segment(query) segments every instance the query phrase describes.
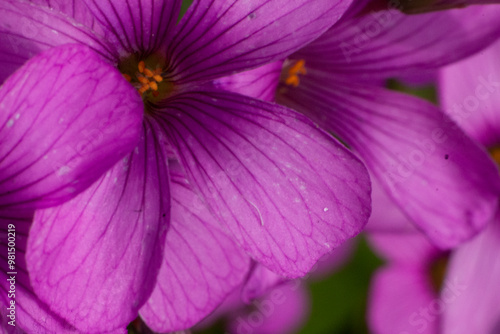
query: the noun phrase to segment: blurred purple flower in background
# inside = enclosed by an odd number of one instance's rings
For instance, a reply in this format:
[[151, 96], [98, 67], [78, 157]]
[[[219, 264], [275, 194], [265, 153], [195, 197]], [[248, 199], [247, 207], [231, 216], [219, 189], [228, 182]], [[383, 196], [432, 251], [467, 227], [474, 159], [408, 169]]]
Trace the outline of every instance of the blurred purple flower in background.
[[468, 56], [486, 47], [494, 41], [500, 32], [499, 16], [500, 8], [495, 5], [409, 16], [393, 9], [367, 13], [361, 2], [354, 4], [345, 16], [317, 40], [288, 57], [284, 64], [274, 63], [260, 69], [215, 81], [216, 86], [242, 93], [248, 92], [265, 99], [276, 94], [276, 101], [308, 116], [326, 130], [336, 135], [362, 158], [373, 176], [418, 228], [425, 232], [440, 248], [451, 248], [467, 240], [482, 230], [494, 214], [497, 206], [497, 194], [500, 188], [496, 166], [484, 151], [461, 130], [438, 108], [419, 98], [381, 88], [385, 80], [392, 77], [414, 76], [417, 71], [428, 72]]
[[[444, 252], [433, 246], [423, 234], [414, 229], [401, 213], [398, 221], [394, 215], [383, 224], [394, 224], [394, 232], [375, 232], [370, 234], [370, 240], [374, 248], [388, 263], [377, 271], [372, 280], [368, 309], [368, 323], [373, 334], [429, 333], [436, 334], [497, 333], [500, 325], [500, 312], [496, 306], [500, 301], [500, 289], [497, 282], [500, 277], [500, 262], [497, 255], [500, 250], [500, 221], [498, 215], [479, 235], [450, 252]], [[381, 202], [374, 198], [374, 206]], [[404, 227], [406, 232], [402, 233]]]
[[[498, 39], [491, 47], [465, 60], [441, 69], [439, 77], [439, 86], [440, 100], [443, 107], [453, 120], [470, 136], [482, 144], [488, 150], [495, 161], [500, 165], [500, 64], [498, 60], [500, 53], [500, 40]], [[500, 278], [500, 211], [498, 211], [488, 228], [479, 236], [472, 241], [455, 251], [450, 262], [450, 271], [464, 281], [467, 287], [460, 302], [451, 304], [443, 315], [443, 334], [456, 334], [476, 332], [480, 333], [498, 333], [500, 329], [500, 312], [498, 308], [500, 301], [500, 287], [498, 283]], [[462, 319], [470, 319], [467, 321], [459, 321]]]
[[[500, 286], [498, 282], [500, 278], [500, 217], [498, 211], [485, 228], [478, 236], [448, 252], [443, 252], [430, 243], [423, 234], [413, 228], [406, 218], [374, 185], [372, 194], [373, 214], [367, 227], [374, 249], [389, 263], [378, 271], [373, 280], [369, 308], [369, 323], [373, 333], [433, 333], [438, 334], [497, 333], [500, 329]], [[493, 45], [472, 57], [441, 69], [439, 75], [439, 89], [441, 105], [448, 115], [472, 137], [488, 148], [495, 161], [499, 161], [498, 146], [500, 142], [499, 112], [500, 108], [500, 65], [497, 58], [500, 53], [500, 44], [497, 40]]]
[[[28, 331], [71, 332], [120, 332], [139, 313], [155, 331], [169, 331], [189, 327], [213, 310], [247, 275], [250, 257], [281, 275], [295, 278], [305, 274], [320, 257], [361, 231], [370, 213], [369, 180], [365, 168], [352, 153], [302, 115], [277, 105], [205, 86], [207, 81], [282, 59], [320, 35], [341, 16], [350, 3], [326, 1], [195, 1], [177, 26], [180, 1], [20, 1], [11, 0], [0, 3], [1, 61], [0, 128], [0, 169], [2, 229], [15, 218], [17, 229], [29, 239], [19, 243], [18, 326]], [[2, 289], [8, 289], [6, 279], [2, 279]]]

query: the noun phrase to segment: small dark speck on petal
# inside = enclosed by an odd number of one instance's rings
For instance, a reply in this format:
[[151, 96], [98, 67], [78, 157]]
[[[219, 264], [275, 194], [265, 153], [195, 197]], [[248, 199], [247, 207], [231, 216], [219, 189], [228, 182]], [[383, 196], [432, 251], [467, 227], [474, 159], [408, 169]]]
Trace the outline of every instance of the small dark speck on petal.
[[254, 19], [256, 16], [256, 14], [254, 13], [250, 13], [248, 16], [249, 19]]
[[444, 157], [447, 161], [449, 157], [449, 156], [447, 153]]
[[162, 217], [165, 217], [167, 215], [164, 213], [163, 212]]

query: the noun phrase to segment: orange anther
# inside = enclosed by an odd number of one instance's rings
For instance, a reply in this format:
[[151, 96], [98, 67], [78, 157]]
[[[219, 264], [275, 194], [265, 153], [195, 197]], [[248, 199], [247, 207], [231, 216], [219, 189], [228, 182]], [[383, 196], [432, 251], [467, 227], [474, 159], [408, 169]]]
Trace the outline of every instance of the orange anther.
[[138, 68], [140, 73], [144, 73], [145, 67], [145, 63], [144, 61], [140, 61], [138, 64]]
[[150, 88], [148, 84], [147, 84], [145, 85], [144, 85], [138, 90], [141, 95], [145, 92]]
[[144, 71], [145, 76], [149, 78], [153, 77], [154, 75], [154, 73], [150, 70], [147, 68], [145, 68]]
[[141, 83], [145, 85], [149, 83], [149, 80], [146, 78], [142, 76], [138, 75], [137, 78], [137, 80]]
[[149, 86], [152, 90], [156, 91], [158, 90], [158, 86], [156, 82], [155, 81], [151, 81], [149, 82]]
[[301, 60], [297, 61], [288, 71], [290, 75], [294, 75], [298, 73], [305, 74], [306, 74], [305, 66], [305, 62], [302, 58]]
[[288, 85], [293, 85], [294, 87], [298, 87], [300, 80], [298, 76], [294, 74], [295, 75], [291, 75], [286, 79], [285, 83]]
[[131, 78], [132, 79], [130, 75], [126, 74], [123, 74], [123, 77], [129, 82], [131, 82]]
[[161, 82], [163, 81], [163, 77], [161, 77], [161, 76], [157, 74], [153, 76], [153, 79], [157, 82]]

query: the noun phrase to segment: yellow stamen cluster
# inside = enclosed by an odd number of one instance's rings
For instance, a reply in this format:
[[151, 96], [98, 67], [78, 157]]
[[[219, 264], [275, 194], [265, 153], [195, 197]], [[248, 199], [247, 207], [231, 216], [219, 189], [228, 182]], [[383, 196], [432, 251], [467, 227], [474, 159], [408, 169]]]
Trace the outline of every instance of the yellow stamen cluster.
[[302, 60], [299, 60], [293, 65], [288, 69], [288, 75], [285, 81], [286, 85], [291, 85], [295, 87], [299, 87], [300, 81], [299, 74], [305, 75], [307, 72], [305, 66], [305, 60], [301, 59]]
[[[136, 81], [138, 82], [137, 89], [141, 95], [151, 90], [154, 97], [158, 95], [158, 83], [162, 82], [163, 78], [161, 75], [162, 70], [158, 67], [153, 72], [151, 69], [147, 68], [144, 61], [140, 61], [138, 64], [138, 71], [136, 74]], [[126, 80], [132, 83], [132, 77], [127, 74], [123, 74]]]

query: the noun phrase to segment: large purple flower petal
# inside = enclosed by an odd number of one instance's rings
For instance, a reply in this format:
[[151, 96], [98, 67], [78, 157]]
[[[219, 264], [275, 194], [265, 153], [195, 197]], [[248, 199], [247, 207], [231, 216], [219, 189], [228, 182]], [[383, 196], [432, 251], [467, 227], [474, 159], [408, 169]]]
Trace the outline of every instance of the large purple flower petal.
[[[52, 11], [59, 12], [71, 17], [80, 23], [91, 29], [96, 32], [104, 33], [104, 32], [94, 16], [84, 1], [50, 0], [28, 0], [28, 1], [41, 7], [48, 7]], [[13, 2], [16, 0], [10, 0]]]
[[213, 81], [213, 85], [219, 89], [233, 92], [252, 97], [266, 101], [274, 101], [279, 80], [282, 71], [283, 61], [278, 61], [276, 62], [270, 63], [248, 71], [243, 72], [217, 79]]
[[134, 88], [122, 78], [120, 73], [104, 62], [87, 47], [72, 45], [52, 49], [32, 59], [5, 82], [0, 91], [0, 196], [0, 208], [18, 206], [45, 207], [59, 204], [75, 196], [89, 186], [137, 144], [143, 112], [143, 103]]
[[256, 259], [278, 274], [295, 277], [305, 274], [320, 257], [360, 231], [366, 222], [370, 211], [369, 180], [363, 165], [339, 143], [315, 126], [304, 116], [282, 107], [231, 93], [211, 91], [180, 94], [170, 99], [166, 108], [157, 112], [157, 118], [163, 118], [164, 126], [190, 181], [195, 188], [244, 249]]
[[161, 263], [166, 230], [168, 225], [170, 203], [166, 156], [156, 138], [154, 127], [146, 123], [141, 143], [128, 157], [118, 163], [89, 189], [72, 200], [60, 206], [36, 212], [28, 243], [27, 263], [34, 291], [55, 312], [82, 331], [87, 332], [102, 332], [124, 327], [137, 316], [137, 312], [149, 296], [154, 286]]
[[[33, 332], [36, 333], [73, 333], [74, 327], [52, 312], [47, 305], [42, 302], [33, 292], [26, 267], [25, 256], [29, 229], [32, 219], [33, 213], [28, 210], [19, 212], [0, 212], [0, 244], [5, 251], [5, 255], [2, 256], [2, 263], [0, 273], [0, 291], [1, 293], [0, 302], [2, 306], [0, 313], [2, 317], [0, 332], [5, 333], [19, 333], [18, 329], [20, 328], [29, 333]], [[7, 258], [7, 251], [11, 252], [8, 243], [8, 237], [14, 240], [15, 248], [15, 256], [14, 263], [10, 269]], [[7, 317], [11, 312], [11, 301], [14, 301], [14, 318]], [[12, 321], [14, 320], [15, 327], [6, 323]], [[14, 283], [12, 291], [11, 289], [11, 283]], [[14, 231], [9, 234], [9, 229]]]
[[191, 327], [212, 312], [225, 298], [231, 291], [241, 284], [249, 269], [250, 259], [238, 246], [234, 241], [221, 230], [221, 226], [200, 199], [191, 189], [178, 163], [173, 161], [170, 165], [172, 205], [171, 225], [167, 236], [163, 262], [161, 267], [156, 286], [150, 298], [140, 311], [142, 317], [150, 328], [158, 332], [169, 332]]
[[252, 269], [244, 285], [242, 286], [240, 299], [245, 303], [249, 304], [253, 300], [262, 297], [271, 290], [276, 287], [290, 280], [278, 275], [274, 272], [268, 269], [262, 265], [258, 263], [254, 262]]
[[52, 47], [72, 43], [83, 44], [88, 46], [103, 57], [111, 61], [118, 59], [118, 55], [111, 45], [88, 27], [59, 11], [45, 6], [32, 4], [28, 2], [15, 0], [9, 0], [0, 2], [0, 47], [0, 84], [11, 74], [29, 59], [39, 53]]
[[434, 334], [438, 334], [439, 318], [433, 311], [439, 301], [424, 270], [414, 266], [394, 265], [382, 269], [377, 272], [374, 277], [370, 289], [370, 295], [368, 309], [368, 322], [372, 334], [394, 334], [413, 333]]
[[113, 41], [122, 56], [126, 54], [130, 54], [138, 51], [148, 53], [157, 51], [167, 38], [171, 36], [178, 19], [182, 0], [163, 0], [157, 1], [135, 0], [83, 0], [90, 8], [105, 31], [107, 36], [114, 36]]
[[426, 70], [436, 68], [464, 58], [482, 49], [494, 41], [500, 33], [500, 6], [478, 6], [461, 9], [417, 15], [406, 15], [397, 10], [388, 10], [372, 13], [348, 20], [336, 25], [318, 39], [295, 54], [294, 58], [307, 60], [307, 66], [332, 72], [336, 75], [356, 75], [359, 80], [381, 77], [400, 76], [406, 72]]
[[444, 68], [440, 73], [440, 102], [449, 115], [471, 136], [487, 147], [500, 144], [500, 63], [499, 59], [500, 51], [500, 41], [497, 41], [494, 45], [473, 57]]
[[281, 102], [310, 116], [338, 135], [360, 154], [373, 174], [404, 212], [440, 247], [452, 247], [470, 238], [481, 230], [493, 216], [496, 209], [500, 184], [497, 168], [486, 152], [468, 137], [441, 111], [429, 103], [420, 99], [380, 88], [358, 85], [351, 82], [333, 82], [330, 77], [322, 78], [320, 73], [309, 70], [309, 74], [303, 77], [298, 89], [288, 88], [288, 92], [281, 97]]
[[449, 265], [446, 280], [453, 283], [454, 289], [450, 289], [448, 296], [449, 301], [446, 305], [446, 311], [443, 315], [442, 334], [488, 333], [498, 333], [500, 329], [500, 311], [498, 307], [500, 303], [500, 215], [497, 214], [495, 220], [476, 238], [459, 248], [453, 253]]
[[175, 81], [179, 83], [188, 81], [207, 80], [228, 75], [284, 58], [302, 46], [313, 40], [338, 20], [350, 4], [350, 0], [298, 0], [291, 2], [287, 0], [255, 0], [249, 1], [229, 0], [217, 0], [213, 1], [195, 0], [177, 28], [175, 37], [167, 53]]

